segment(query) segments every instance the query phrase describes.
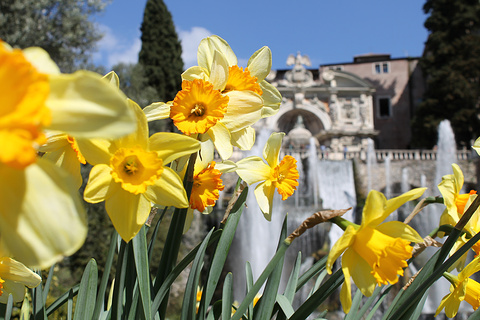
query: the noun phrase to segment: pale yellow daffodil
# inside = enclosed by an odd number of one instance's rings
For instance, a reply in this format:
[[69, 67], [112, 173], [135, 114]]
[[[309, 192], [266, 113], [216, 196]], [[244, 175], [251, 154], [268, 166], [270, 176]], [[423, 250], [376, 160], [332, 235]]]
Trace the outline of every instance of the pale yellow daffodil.
[[[466, 194], [460, 194], [464, 183], [464, 176], [462, 171], [457, 164], [452, 164], [453, 174], [443, 176], [438, 188], [443, 197], [446, 208], [440, 218], [440, 225], [448, 224], [454, 226], [456, 225], [466, 210], [477, 196], [476, 191], [472, 190]], [[465, 226], [465, 228], [472, 236], [480, 231], [480, 221], [478, 212], [472, 216]], [[456, 252], [461, 246], [467, 242], [466, 235], [461, 235], [452, 248], [451, 253]], [[467, 256], [467, 252], [454, 265], [459, 271], [464, 267]], [[480, 251], [480, 244], [476, 244], [471, 248], [478, 254]]]
[[340, 299], [345, 313], [349, 312], [352, 304], [351, 291], [351, 277], [364, 296], [371, 296], [377, 284], [395, 284], [398, 280], [398, 275], [403, 275], [403, 268], [407, 267], [406, 260], [410, 258], [413, 248], [409, 243], [424, 241], [414, 229], [402, 222], [396, 221], [382, 222], [393, 212], [408, 201], [416, 199], [422, 195], [426, 188], [417, 188], [389, 200], [380, 192], [373, 190], [368, 194], [362, 216], [362, 221], [360, 226], [353, 224], [347, 226], [344, 233], [332, 247], [327, 259], [326, 268], [331, 275], [333, 264], [342, 253], [342, 269], [345, 279], [340, 294]]
[[271, 220], [274, 193], [276, 188], [284, 201], [293, 194], [298, 184], [299, 175], [296, 164], [296, 160], [291, 156], [287, 155], [280, 161], [279, 156], [282, 144], [282, 140], [285, 134], [286, 133], [272, 133], [265, 146], [263, 152], [263, 156], [267, 163], [257, 156], [253, 156], [245, 158], [237, 162], [237, 174], [246, 182], [250, 185], [255, 183], [260, 182], [256, 187], [254, 193], [261, 210], [267, 220]]
[[281, 100], [281, 96], [277, 89], [264, 80], [271, 68], [271, 51], [267, 47], [263, 47], [252, 55], [245, 70], [238, 67], [236, 58], [232, 50], [226, 42], [217, 36], [213, 36], [201, 40], [198, 51], [198, 66], [191, 67], [182, 74], [182, 89], [171, 103], [163, 104], [158, 103], [147, 107], [147, 114], [155, 114], [156, 120], [169, 116], [180, 131], [188, 135], [202, 134], [212, 140], [221, 158], [225, 160], [231, 156], [234, 146], [238, 147], [243, 150], [250, 150], [255, 140], [255, 131], [251, 126], [262, 118], [273, 115], [278, 111]]
[[41, 282], [41, 277], [21, 263], [9, 257], [2, 257], [0, 260], [0, 303], [7, 303], [9, 294], [12, 294], [13, 302], [18, 302], [23, 301], [25, 294], [25, 287], [32, 288], [38, 286]]
[[45, 51], [39, 48], [15, 49], [0, 41], [0, 94], [2, 101], [0, 108], [0, 145], [2, 149], [0, 156], [0, 201], [2, 205], [0, 212], [0, 222], [1, 246], [9, 254], [14, 254], [17, 260], [31, 267], [46, 268], [66, 255], [73, 254], [83, 244], [87, 232], [85, 214], [74, 180], [69, 174], [46, 159], [39, 159], [37, 153], [39, 146], [46, 142], [46, 130], [64, 132], [75, 137], [117, 137], [131, 132], [136, 128], [133, 113], [128, 107], [123, 94], [105, 81], [100, 75], [86, 71], [79, 71], [72, 74], [61, 74], [58, 68]]
[[79, 139], [78, 144], [82, 153], [89, 163], [93, 165], [84, 194], [84, 199], [89, 202], [94, 203], [105, 201], [106, 210], [115, 228], [124, 241], [128, 242], [136, 235], [145, 222], [150, 212], [152, 202], [159, 205], [183, 208], [188, 207], [188, 201], [181, 178], [170, 168], [165, 166], [175, 159], [190, 154], [199, 150], [201, 144], [197, 140], [183, 135], [172, 133], [156, 133], [149, 138], [147, 120], [142, 110], [135, 102], [128, 100], [131, 109], [135, 111], [137, 122], [137, 129], [134, 133], [122, 138], [115, 140], [94, 139], [90, 140]]
[[465, 301], [471, 305], [475, 311], [480, 305], [480, 284], [469, 277], [480, 270], [480, 256], [477, 256], [456, 276], [449, 273], [444, 273], [444, 277], [448, 279], [452, 283], [450, 289], [450, 293], [443, 298], [436, 312], [435, 317], [445, 308], [445, 314], [450, 318], [454, 318], [458, 311], [461, 301]]

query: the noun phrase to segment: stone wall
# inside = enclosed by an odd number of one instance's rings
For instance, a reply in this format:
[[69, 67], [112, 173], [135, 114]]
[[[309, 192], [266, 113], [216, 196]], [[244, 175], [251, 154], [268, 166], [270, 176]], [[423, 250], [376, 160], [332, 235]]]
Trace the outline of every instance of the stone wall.
[[[403, 170], [407, 170], [408, 185], [413, 188], [422, 186], [422, 175], [425, 175], [426, 185], [430, 190], [430, 195], [440, 195], [438, 190], [434, 184], [436, 167], [436, 162], [433, 160], [403, 160], [399, 161], [390, 161], [390, 182], [392, 192], [391, 197], [401, 194], [401, 187]], [[472, 160], [461, 160], [457, 162], [464, 174], [465, 180], [464, 184], [469, 189], [479, 189], [479, 185], [478, 173], [479, 159], [477, 158]], [[353, 159], [356, 177], [357, 191], [359, 197], [366, 196], [368, 187], [368, 167], [366, 161], [357, 158]], [[386, 170], [385, 161], [378, 161], [371, 166], [371, 188], [385, 193], [386, 189]]]

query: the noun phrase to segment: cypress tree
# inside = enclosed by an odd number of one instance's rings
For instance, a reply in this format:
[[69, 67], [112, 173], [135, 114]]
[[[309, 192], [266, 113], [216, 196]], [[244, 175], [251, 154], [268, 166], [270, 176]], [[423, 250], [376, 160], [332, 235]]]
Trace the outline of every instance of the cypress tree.
[[181, 57], [182, 51], [181, 44], [176, 33], [171, 14], [162, 0], [148, 0], [145, 8], [143, 21], [141, 27], [141, 33], [142, 47], [139, 56], [139, 63], [143, 65], [144, 71], [150, 86], [157, 90], [159, 101], [168, 101], [173, 100], [178, 90], [181, 90], [181, 74], [183, 71], [183, 62]]
[[425, 22], [425, 27], [430, 31], [425, 47], [424, 54], [420, 61], [420, 65], [427, 79], [427, 88], [422, 102], [416, 111], [412, 129], [414, 136], [414, 147], [432, 147], [437, 140], [437, 128], [440, 121], [444, 119], [450, 120], [459, 146], [469, 147], [472, 140], [480, 135], [479, 107], [480, 83], [480, 4], [478, 0], [452, 1], [448, 0], [427, 0], [423, 8], [425, 13], [430, 14]]

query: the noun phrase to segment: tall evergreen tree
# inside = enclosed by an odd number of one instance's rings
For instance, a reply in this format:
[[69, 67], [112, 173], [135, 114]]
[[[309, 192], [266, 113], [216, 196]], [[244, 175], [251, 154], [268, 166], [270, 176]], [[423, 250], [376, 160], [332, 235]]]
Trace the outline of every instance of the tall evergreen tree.
[[437, 128], [440, 121], [444, 119], [450, 120], [459, 146], [470, 147], [471, 140], [477, 138], [480, 134], [479, 108], [480, 82], [480, 4], [478, 0], [464, 0], [460, 1], [442, 0], [427, 0], [423, 8], [424, 12], [429, 15], [424, 24], [430, 33], [426, 42], [424, 54], [420, 61], [421, 66], [427, 80], [427, 88], [422, 102], [417, 109], [413, 122], [414, 146], [419, 147], [432, 147], [437, 139]]
[[139, 56], [139, 63], [143, 65], [144, 71], [150, 85], [157, 90], [159, 101], [168, 101], [173, 100], [178, 90], [181, 90], [181, 74], [183, 70], [183, 62], [181, 57], [182, 51], [181, 45], [176, 32], [171, 15], [166, 6], [162, 0], [148, 0], [145, 8], [143, 21], [141, 27], [141, 33], [142, 47]]

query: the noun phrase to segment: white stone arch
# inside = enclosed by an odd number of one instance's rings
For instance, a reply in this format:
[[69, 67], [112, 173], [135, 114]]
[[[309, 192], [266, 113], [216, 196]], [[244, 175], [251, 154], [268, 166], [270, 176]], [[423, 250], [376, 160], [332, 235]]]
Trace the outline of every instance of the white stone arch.
[[[266, 119], [266, 127], [273, 131], [277, 131], [281, 130], [279, 123], [280, 119], [287, 114], [292, 112], [294, 110], [303, 110], [307, 111], [312, 116], [316, 119], [306, 119], [306, 125], [308, 129], [308, 121], [317, 121], [321, 126], [323, 130], [330, 130], [332, 126], [331, 120], [327, 112], [319, 107], [318, 105], [305, 102], [294, 106], [293, 102], [290, 100], [288, 101], [282, 102], [279, 112], [273, 116]], [[319, 132], [312, 132], [313, 136], [314, 135]]]

